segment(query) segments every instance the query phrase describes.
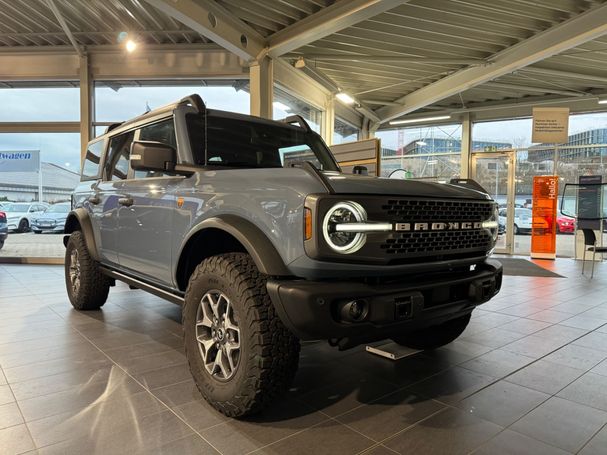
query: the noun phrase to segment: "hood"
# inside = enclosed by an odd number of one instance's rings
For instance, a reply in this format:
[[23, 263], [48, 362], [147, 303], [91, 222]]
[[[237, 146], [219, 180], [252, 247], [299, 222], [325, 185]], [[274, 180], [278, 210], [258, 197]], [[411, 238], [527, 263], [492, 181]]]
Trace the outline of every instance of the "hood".
[[455, 198], [490, 200], [490, 196], [488, 194], [458, 185], [444, 184], [414, 180], [401, 180], [377, 177], [345, 174], [333, 172], [324, 172], [323, 175], [325, 176], [336, 193], [351, 194], [374, 194], [404, 196], [410, 196], [414, 197], [419, 196], [441, 198]]
[[50, 212], [52, 213], [45, 212], [35, 217], [36, 220], [47, 220], [62, 221], [66, 219], [68, 215], [68, 213], [56, 213]]

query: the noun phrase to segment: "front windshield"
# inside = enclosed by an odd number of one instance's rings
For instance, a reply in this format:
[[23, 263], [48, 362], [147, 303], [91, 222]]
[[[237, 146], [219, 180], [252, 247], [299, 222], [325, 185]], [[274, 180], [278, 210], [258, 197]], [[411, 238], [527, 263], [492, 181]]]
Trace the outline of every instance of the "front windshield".
[[250, 121], [239, 119], [211, 116], [207, 120], [207, 158], [205, 163], [204, 144], [204, 133], [202, 115], [189, 113], [186, 117], [195, 164], [245, 168], [274, 168], [289, 167], [308, 161], [315, 165], [318, 169], [335, 171], [339, 170], [329, 151], [316, 134], [297, 127], [270, 124], [260, 121]]
[[45, 211], [48, 213], [68, 213], [70, 210], [70, 206], [66, 204], [58, 204], [50, 207]]
[[12, 204], [7, 207], [2, 209], [4, 210], [2, 211], [9, 212], [26, 212], [30, 209], [28, 204]]

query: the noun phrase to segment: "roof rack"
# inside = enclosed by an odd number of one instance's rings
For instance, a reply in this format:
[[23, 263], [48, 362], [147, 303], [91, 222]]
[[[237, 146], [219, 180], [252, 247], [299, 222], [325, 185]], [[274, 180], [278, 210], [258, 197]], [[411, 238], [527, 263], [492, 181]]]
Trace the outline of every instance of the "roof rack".
[[125, 122], [116, 122], [118, 123], [113, 123], [107, 127], [105, 133], [103, 134], [106, 134], [117, 128], [123, 124]]
[[201, 97], [197, 94], [193, 94], [188, 96], [181, 99], [178, 104], [189, 104], [193, 106], [200, 113], [202, 113], [206, 111], [206, 106], [204, 102]]
[[308, 132], [312, 131], [309, 125], [303, 117], [299, 115], [292, 115], [280, 120], [280, 121], [287, 124], [294, 125], [292, 124], [297, 124]]

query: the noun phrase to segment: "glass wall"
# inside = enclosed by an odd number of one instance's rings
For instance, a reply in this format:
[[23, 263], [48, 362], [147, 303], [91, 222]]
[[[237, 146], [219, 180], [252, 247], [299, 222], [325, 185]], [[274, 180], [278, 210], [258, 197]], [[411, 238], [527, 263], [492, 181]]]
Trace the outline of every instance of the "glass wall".
[[417, 127], [378, 131], [375, 136], [380, 138], [382, 147], [381, 162], [382, 176], [401, 176], [405, 178], [421, 179], [435, 181], [446, 181], [460, 176], [461, 160], [461, 124], [427, 127]]
[[360, 130], [343, 120], [335, 116], [334, 123], [333, 144], [339, 144], [343, 143], [352, 142], [359, 140], [359, 136]]
[[40, 122], [79, 121], [80, 111], [78, 82], [64, 84], [74, 86], [60, 87], [20, 88], [6, 88], [0, 89], [0, 122]]
[[[531, 207], [533, 177], [539, 175], [558, 175], [561, 197], [566, 183], [577, 183], [580, 176], [587, 175], [601, 175], [607, 182], [607, 112], [569, 116], [569, 140], [564, 144], [553, 145], [549, 144], [531, 144], [532, 118], [478, 123], [473, 126], [473, 142], [508, 142], [516, 151], [515, 188], [515, 222], [526, 226], [525, 215], [529, 214], [523, 209]], [[574, 255], [574, 239], [571, 235], [574, 231], [575, 220], [559, 213], [557, 220], [557, 255], [569, 257]], [[530, 237], [527, 229], [522, 229], [515, 237], [515, 254], [530, 254]], [[475, 151], [491, 150], [491, 148], [479, 147]]]
[[[211, 108], [247, 114], [250, 112], [250, 96], [246, 88], [248, 81], [207, 81], [203, 83], [199, 81], [183, 82], [179, 85], [169, 82], [149, 82], [144, 85], [139, 84], [135, 85], [132, 81], [100, 81], [95, 83], [95, 122], [117, 122], [130, 119], [146, 112], [177, 101], [182, 98], [195, 93], [199, 94], [207, 106]], [[103, 133], [106, 128], [100, 128], [95, 134]]]
[[273, 104], [273, 118], [276, 120], [282, 119], [291, 115], [300, 115], [307, 121], [311, 128], [311, 129], [320, 134], [321, 130], [322, 119], [323, 111], [295, 97], [280, 87], [275, 86], [273, 95], [274, 99]]

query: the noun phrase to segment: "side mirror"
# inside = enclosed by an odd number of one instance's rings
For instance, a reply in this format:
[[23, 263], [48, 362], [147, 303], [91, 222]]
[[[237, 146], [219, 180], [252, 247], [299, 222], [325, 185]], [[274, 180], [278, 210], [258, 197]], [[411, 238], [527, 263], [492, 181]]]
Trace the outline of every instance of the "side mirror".
[[177, 154], [175, 149], [168, 145], [154, 141], [134, 141], [131, 147], [130, 161], [131, 166], [134, 170], [153, 171], [158, 171], [162, 172], [174, 170], [177, 160]]
[[355, 167], [354, 165], [352, 172], [357, 175], [368, 175], [368, 168], [365, 166], [356, 165]]

